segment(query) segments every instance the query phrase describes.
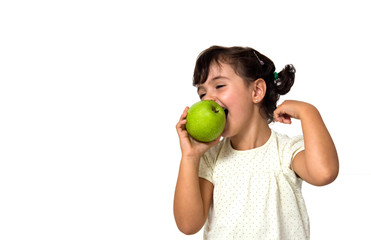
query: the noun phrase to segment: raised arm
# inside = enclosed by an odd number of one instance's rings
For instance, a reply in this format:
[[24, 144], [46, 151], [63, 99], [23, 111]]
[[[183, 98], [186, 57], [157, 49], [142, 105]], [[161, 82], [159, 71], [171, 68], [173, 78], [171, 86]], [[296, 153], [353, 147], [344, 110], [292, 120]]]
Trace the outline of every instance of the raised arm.
[[198, 177], [199, 164], [201, 156], [212, 146], [218, 143], [220, 138], [211, 143], [201, 143], [191, 139], [185, 129], [186, 117], [188, 108], [186, 108], [183, 113], [176, 127], [179, 138], [182, 155], [174, 198], [174, 215], [176, 223], [180, 231], [186, 234], [193, 234], [199, 231], [203, 226], [207, 218], [210, 205], [212, 201], [213, 185], [208, 181]]
[[293, 166], [294, 170], [302, 179], [311, 184], [318, 186], [327, 185], [335, 180], [339, 171], [339, 163], [336, 149], [333, 141], [326, 127], [318, 110], [313, 105], [303, 102], [289, 100], [284, 102], [278, 106], [274, 113], [275, 120], [282, 123], [291, 124], [291, 118], [300, 119], [304, 138], [305, 150], [296, 155], [293, 161]]

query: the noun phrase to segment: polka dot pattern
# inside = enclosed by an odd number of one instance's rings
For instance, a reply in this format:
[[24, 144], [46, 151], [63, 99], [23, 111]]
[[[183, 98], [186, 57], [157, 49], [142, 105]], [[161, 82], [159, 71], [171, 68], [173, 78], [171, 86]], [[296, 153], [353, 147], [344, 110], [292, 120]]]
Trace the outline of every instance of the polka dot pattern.
[[297, 240], [304, 239], [309, 239], [309, 221], [301, 189], [302, 180], [297, 177], [291, 166], [292, 160], [296, 154], [304, 149], [304, 142], [302, 137], [290, 138], [272, 131], [270, 138], [263, 146], [248, 151], [236, 151], [231, 146], [230, 139], [224, 139], [216, 146], [212, 148], [202, 157], [199, 170], [199, 176], [208, 180], [214, 185], [213, 202], [209, 212], [209, 216], [204, 231], [204, 239], [210, 240], [247, 239], [293, 239]]

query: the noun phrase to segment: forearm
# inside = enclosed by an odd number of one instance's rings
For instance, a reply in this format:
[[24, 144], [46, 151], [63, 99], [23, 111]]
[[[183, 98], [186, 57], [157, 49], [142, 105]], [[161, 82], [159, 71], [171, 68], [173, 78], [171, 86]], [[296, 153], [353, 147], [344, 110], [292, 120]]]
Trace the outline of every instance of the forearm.
[[203, 225], [205, 221], [203, 203], [200, 189], [198, 173], [198, 169], [199, 159], [188, 159], [182, 158], [179, 171], [178, 179], [177, 181], [174, 199], [174, 213], [175, 219], [179, 229], [183, 232], [197, 232]]
[[328, 181], [334, 180], [338, 174], [339, 166], [337, 152], [333, 141], [326, 127], [318, 110], [312, 105], [308, 104], [301, 110], [303, 110], [300, 114], [300, 118], [302, 126], [303, 133], [305, 146], [305, 161], [306, 167], [308, 174], [314, 177], [324, 178]]

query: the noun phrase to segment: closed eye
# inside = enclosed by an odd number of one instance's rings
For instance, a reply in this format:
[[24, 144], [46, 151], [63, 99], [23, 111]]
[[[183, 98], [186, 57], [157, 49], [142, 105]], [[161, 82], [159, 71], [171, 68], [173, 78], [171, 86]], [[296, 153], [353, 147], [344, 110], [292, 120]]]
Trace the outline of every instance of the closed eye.
[[206, 94], [202, 94], [198, 97], [200, 97], [201, 100]]
[[218, 89], [224, 87], [226, 85], [217, 85], [216, 88]]

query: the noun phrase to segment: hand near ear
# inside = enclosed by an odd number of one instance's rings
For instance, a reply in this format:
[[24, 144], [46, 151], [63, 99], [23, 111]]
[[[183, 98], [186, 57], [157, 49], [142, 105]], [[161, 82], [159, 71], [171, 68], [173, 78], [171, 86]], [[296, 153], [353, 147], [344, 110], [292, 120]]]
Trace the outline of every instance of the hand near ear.
[[310, 108], [314, 108], [315, 107], [308, 103], [297, 101], [291, 100], [287, 100], [278, 106], [274, 112], [274, 118], [276, 122], [280, 122], [286, 124], [291, 124], [291, 118], [300, 119], [303, 114]]

